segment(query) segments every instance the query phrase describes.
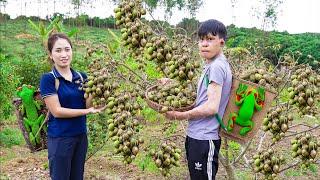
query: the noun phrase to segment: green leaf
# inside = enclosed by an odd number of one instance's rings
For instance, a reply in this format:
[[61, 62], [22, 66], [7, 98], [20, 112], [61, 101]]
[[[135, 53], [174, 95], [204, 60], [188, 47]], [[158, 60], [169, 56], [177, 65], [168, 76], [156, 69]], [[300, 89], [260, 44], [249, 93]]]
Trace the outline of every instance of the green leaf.
[[39, 34], [40, 30], [39, 27], [30, 19], [28, 19], [29, 24], [33, 30], [37, 31]]
[[108, 31], [113, 37], [117, 42], [117, 43], [121, 43], [120, 39], [112, 30], [108, 29]]
[[77, 28], [72, 28], [74, 29], [70, 29], [72, 30], [67, 33], [68, 37], [72, 37], [78, 33], [79, 31], [79, 29]]

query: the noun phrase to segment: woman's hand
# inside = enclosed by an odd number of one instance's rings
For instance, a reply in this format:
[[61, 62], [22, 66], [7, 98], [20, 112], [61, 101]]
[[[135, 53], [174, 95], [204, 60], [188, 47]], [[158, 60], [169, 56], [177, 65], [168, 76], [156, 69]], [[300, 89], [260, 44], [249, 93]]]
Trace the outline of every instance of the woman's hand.
[[97, 108], [92, 107], [88, 109], [89, 113], [88, 114], [100, 113], [104, 110], [105, 110], [107, 106], [105, 104], [105, 106]]

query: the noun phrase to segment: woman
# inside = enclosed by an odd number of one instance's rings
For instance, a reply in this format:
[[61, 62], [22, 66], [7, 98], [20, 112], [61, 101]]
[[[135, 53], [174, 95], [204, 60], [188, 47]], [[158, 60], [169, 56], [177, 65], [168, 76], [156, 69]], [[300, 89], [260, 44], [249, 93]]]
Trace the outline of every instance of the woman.
[[50, 175], [53, 180], [59, 179], [60, 180], [78, 180], [83, 179], [84, 166], [88, 143], [87, 138], [86, 115], [92, 113], [98, 113], [105, 109], [104, 108], [96, 109], [91, 106], [91, 98], [84, 99], [84, 91], [79, 90], [80, 83], [78, 82], [87, 78], [86, 74], [77, 72], [71, 68], [72, 56], [72, 45], [70, 40], [65, 34], [57, 33], [50, 36], [48, 40], [48, 44], [49, 59], [53, 65], [52, 71], [41, 76], [40, 89], [41, 95], [44, 100], [46, 105], [50, 112], [48, 123], [48, 157], [49, 161]]

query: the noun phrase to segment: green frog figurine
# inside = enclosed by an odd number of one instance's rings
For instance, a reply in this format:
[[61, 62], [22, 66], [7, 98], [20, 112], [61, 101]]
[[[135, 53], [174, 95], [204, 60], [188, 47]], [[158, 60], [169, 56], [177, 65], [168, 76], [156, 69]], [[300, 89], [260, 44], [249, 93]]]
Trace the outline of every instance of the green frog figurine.
[[248, 85], [240, 83], [239, 86], [236, 91], [236, 97], [235, 104], [240, 107], [239, 111], [236, 113], [230, 113], [230, 117], [228, 121], [227, 129], [228, 133], [232, 131], [234, 127], [234, 123], [235, 123], [243, 128], [240, 129], [239, 135], [244, 136], [253, 129], [254, 123], [252, 120], [253, 115], [255, 110], [259, 111], [263, 108], [265, 99], [265, 89], [260, 87], [256, 89], [252, 87], [249, 88]]
[[29, 139], [32, 145], [36, 147], [36, 144], [40, 144], [40, 134], [39, 132], [35, 138], [35, 136], [44, 120], [45, 120], [45, 117], [42, 113], [39, 117], [38, 110], [40, 110], [40, 104], [34, 98], [34, 94], [36, 91], [35, 87], [34, 87], [30, 85], [24, 85], [21, 87], [19, 87], [17, 93], [18, 97], [20, 97], [22, 101], [21, 112], [23, 116], [23, 124], [26, 130], [29, 134]]

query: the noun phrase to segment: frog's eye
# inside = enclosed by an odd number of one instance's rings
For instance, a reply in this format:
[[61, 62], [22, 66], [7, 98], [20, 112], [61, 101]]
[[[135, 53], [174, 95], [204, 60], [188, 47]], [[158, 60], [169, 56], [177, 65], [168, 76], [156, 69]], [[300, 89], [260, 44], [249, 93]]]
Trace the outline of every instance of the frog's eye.
[[22, 89], [22, 87], [18, 87], [17, 90], [17, 91], [21, 91]]
[[32, 85], [28, 85], [28, 88], [32, 88]]

